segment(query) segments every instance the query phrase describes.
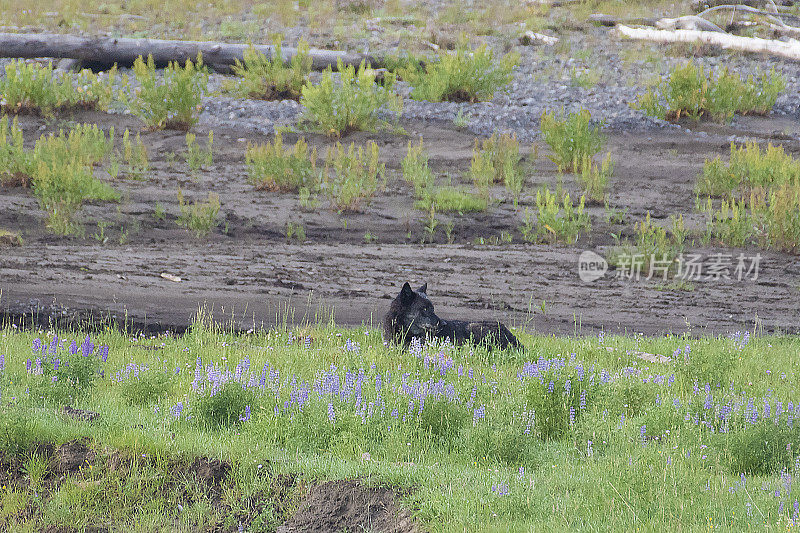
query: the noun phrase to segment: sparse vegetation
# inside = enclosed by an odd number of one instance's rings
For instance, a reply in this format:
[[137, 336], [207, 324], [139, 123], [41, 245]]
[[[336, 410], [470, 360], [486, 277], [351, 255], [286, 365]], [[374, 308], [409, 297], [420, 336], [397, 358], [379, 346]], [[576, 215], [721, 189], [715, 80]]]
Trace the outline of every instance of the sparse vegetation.
[[518, 54], [510, 53], [500, 58], [494, 58], [492, 51], [485, 45], [471, 52], [463, 46], [452, 52], [442, 53], [436, 61], [427, 64], [425, 69], [409, 68], [401, 71], [402, 77], [414, 87], [410, 97], [416, 100], [468, 102], [475, 102], [491, 99], [496, 91], [511, 82], [513, 68], [519, 59]]
[[643, 110], [648, 115], [663, 119], [676, 120], [684, 116], [697, 120], [706, 115], [721, 122], [729, 122], [735, 113], [744, 114], [766, 114], [772, 109], [778, 97], [785, 89], [785, 79], [773, 70], [769, 72], [761, 72], [757, 77], [751, 75], [745, 80], [723, 68], [716, 76], [706, 74], [703, 68], [690, 61], [682, 66], [674, 68], [668, 79], [651, 88], [639, 98], [636, 107]]
[[340, 83], [336, 85], [330, 68], [324, 73], [318, 85], [305, 84], [302, 89], [301, 103], [305, 108], [303, 119], [311, 129], [332, 137], [339, 137], [353, 131], [363, 130], [372, 131], [379, 127], [384, 127], [389, 124], [379, 116], [381, 109], [399, 116], [402, 109], [402, 98], [393, 92], [395, 77], [392, 73], [386, 73], [381, 84], [376, 84], [376, 72], [362, 63], [358, 69], [350, 65], [344, 66], [340, 61], [337, 68], [340, 74]]
[[583, 159], [580, 163], [572, 166], [580, 169], [576, 174], [576, 179], [582, 187], [586, 196], [592, 201], [598, 204], [604, 203], [606, 199], [606, 193], [608, 186], [608, 179], [613, 173], [613, 163], [611, 159], [611, 155], [607, 154], [600, 165], [595, 164], [588, 155], [584, 155]]
[[188, 130], [197, 122], [199, 113], [202, 107], [202, 98], [207, 90], [208, 74], [202, 63], [202, 57], [198, 55], [197, 62], [187, 60], [183, 68], [176, 62], [171, 62], [163, 72], [163, 77], [157, 77], [152, 56], [145, 62], [141, 56], [134, 62], [133, 71], [139, 84], [134, 96], [129, 103], [132, 113], [140, 118], [152, 129], [169, 129]]
[[323, 176], [322, 189], [329, 199], [333, 208], [341, 212], [357, 211], [361, 209], [362, 204], [368, 204], [378, 189], [385, 174], [385, 164], [379, 163], [378, 156], [379, 152], [377, 144], [373, 142], [368, 143], [365, 150], [363, 146], [356, 148], [354, 142], [345, 150], [338, 141], [327, 153]]
[[191, 203], [187, 202], [184, 197], [182, 190], [179, 189], [177, 195], [180, 212], [176, 222], [180, 226], [192, 231], [198, 238], [206, 236], [219, 225], [219, 219], [218, 215], [221, 206], [219, 196], [215, 193], [209, 193], [207, 200], [203, 201], [197, 200]]
[[532, 213], [526, 207], [523, 223], [520, 229], [524, 239], [529, 242], [553, 242], [572, 243], [576, 242], [580, 234], [591, 230], [589, 215], [585, 210], [585, 197], [581, 196], [579, 203], [575, 206], [567, 193], [560, 200], [558, 195], [546, 189], [537, 191], [536, 200], [538, 215], [534, 223]]
[[316, 162], [317, 154], [316, 149], [310, 150], [305, 140], [301, 137], [291, 148], [284, 148], [282, 134], [278, 131], [273, 142], [259, 145], [248, 145], [245, 159], [248, 167], [249, 179], [258, 189], [289, 191], [298, 191], [304, 188], [309, 190], [315, 187], [319, 178], [316, 168]]
[[192, 173], [195, 173], [203, 167], [210, 167], [213, 163], [213, 130], [209, 132], [205, 148], [201, 148], [196, 141], [196, 136], [190, 132], [186, 134], [187, 153], [186, 158], [188, 167]]

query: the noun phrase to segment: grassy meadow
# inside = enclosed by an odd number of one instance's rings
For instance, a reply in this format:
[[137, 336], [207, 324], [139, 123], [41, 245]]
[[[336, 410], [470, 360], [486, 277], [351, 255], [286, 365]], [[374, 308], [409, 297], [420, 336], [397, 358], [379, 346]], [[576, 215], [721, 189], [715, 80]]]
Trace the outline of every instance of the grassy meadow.
[[[48, 526], [103, 527], [110, 531], [273, 531], [291, 515], [311, 486], [319, 481], [359, 477], [366, 485], [391, 485], [402, 494], [402, 502], [429, 531], [656, 531], [743, 530], [793, 530], [797, 521], [800, 493], [793, 480], [799, 470], [800, 427], [797, 423], [800, 338], [741, 334], [718, 338], [617, 336], [565, 337], [519, 334], [528, 351], [491, 353], [477, 347], [414, 344], [407, 352], [384, 344], [380, 331], [370, 328], [342, 329], [331, 323], [234, 334], [207, 320], [198, 320], [184, 337], [131, 337], [113, 329], [87, 336], [85, 332], [21, 331], [7, 326], [0, 333], [0, 462], [4, 467], [0, 497], [0, 526], [7, 531], [41, 531]], [[45, 450], [81, 438], [91, 452], [83, 466], [61, 474]], [[231, 466], [217, 488], [203, 485], [188, 471], [193, 459], [203, 456]], [[99, 413], [92, 422], [63, 415], [63, 406]], [[670, 356], [671, 364], [650, 363], [636, 356], [642, 352]]]

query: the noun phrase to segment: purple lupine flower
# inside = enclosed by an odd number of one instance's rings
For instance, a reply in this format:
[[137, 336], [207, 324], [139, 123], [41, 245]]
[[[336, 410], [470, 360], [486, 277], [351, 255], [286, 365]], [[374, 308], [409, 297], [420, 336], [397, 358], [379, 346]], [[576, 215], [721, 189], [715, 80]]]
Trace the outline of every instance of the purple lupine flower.
[[33, 340], [32, 345], [32, 351], [35, 355], [36, 354], [41, 350], [42, 344], [40, 339], [38, 338], [37, 338]]
[[87, 357], [94, 352], [95, 345], [91, 341], [90, 337], [88, 333], [85, 339], [81, 346], [82, 356]]
[[644, 445], [646, 438], [646, 425], [642, 425], [640, 429], [640, 435], [643, 446]]
[[31, 371], [32, 362], [30, 358], [28, 358], [26, 362], [26, 370], [29, 374]]
[[249, 421], [251, 417], [251, 411], [249, 403], [245, 408], [245, 411], [243, 415], [240, 415], [239, 420], [243, 422]]
[[103, 363], [107, 362], [107, 360], [109, 352], [109, 347], [105, 345], [103, 345], [99, 347], [97, 355], [98, 355]]
[[59, 340], [57, 335], [54, 335], [54, 336], [50, 344], [49, 351], [50, 355], [54, 355], [57, 353], [58, 345]]
[[579, 406], [582, 411], [586, 408], [586, 391], [585, 389], [581, 391], [580, 398], [580, 402]]
[[573, 426], [575, 421], [575, 410], [574, 406], [570, 406], [570, 426]]
[[175, 418], [179, 418], [183, 410], [183, 404], [182, 402], [178, 402], [175, 406], [173, 406], [170, 410], [171, 415]]
[[5, 356], [4, 354], [0, 354], [0, 373], [4, 371], [5, 363]]
[[335, 414], [333, 406], [331, 402], [329, 402], [328, 405], [328, 419], [330, 423], [335, 423]]
[[73, 355], [77, 354], [78, 350], [78, 346], [75, 340], [72, 340], [72, 341], [69, 348], [69, 352], [72, 356]]
[[477, 421], [485, 418], [485, 407], [486, 406], [482, 405], [481, 406], [473, 410], [473, 424], [477, 424]]
[[566, 380], [564, 388], [565, 390], [565, 394], [568, 396], [571, 390], [571, 380], [567, 379], [569, 380]]

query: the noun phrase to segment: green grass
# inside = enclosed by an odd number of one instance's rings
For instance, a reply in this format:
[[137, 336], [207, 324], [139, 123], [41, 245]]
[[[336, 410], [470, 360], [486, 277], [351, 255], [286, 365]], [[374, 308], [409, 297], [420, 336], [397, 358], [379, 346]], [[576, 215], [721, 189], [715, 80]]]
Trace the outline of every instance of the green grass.
[[[784, 481], [797, 475], [796, 457], [800, 428], [787, 422], [787, 407], [798, 405], [798, 337], [639, 337], [607, 336], [575, 338], [517, 333], [529, 351], [490, 354], [479, 348], [425, 347], [418, 356], [384, 345], [378, 331], [365, 328], [346, 330], [324, 325], [233, 335], [199, 322], [183, 338], [131, 339], [108, 329], [91, 341], [109, 347], [107, 360], [90, 354], [88, 369], [98, 371], [70, 404], [100, 413], [100, 423], [79, 422], [58, 414], [47, 359], [39, 376], [31, 344], [38, 336], [47, 348], [53, 334], [0, 330], [0, 353], [5, 354], [0, 409], [0, 451], [18, 460], [25, 472], [0, 489], [0, 525], [9, 530], [42, 530], [53, 523], [81, 527], [102, 524], [112, 531], [137, 530], [162, 531], [167, 523], [191, 530], [237, 527], [240, 520], [247, 531], [269, 530], [280, 524], [297, 506], [281, 507], [274, 481], [279, 474], [301, 475], [291, 492], [295, 502], [312, 481], [360, 477], [370, 484], [390, 484], [406, 490], [402, 499], [429, 531], [657, 531], [666, 523], [680, 523], [683, 530], [698, 531], [712, 527], [729, 530], [787, 529], [800, 488]], [[34, 442], [62, 443], [86, 436], [97, 458], [62, 479], [50, 476], [52, 465], [31, 451]], [[207, 491], [185, 469], [198, 455], [224, 459], [232, 465], [217, 491]], [[635, 358], [634, 350], [673, 356], [671, 364], [651, 364]], [[146, 381], [146, 404], [130, 401], [129, 384]], [[70, 360], [64, 355], [73, 339], [81, 346], [85, 333], [58, 332], [65, 342], [58, 356]], [[424, 406], [414, 398], [415, 390], [427, 390]]]

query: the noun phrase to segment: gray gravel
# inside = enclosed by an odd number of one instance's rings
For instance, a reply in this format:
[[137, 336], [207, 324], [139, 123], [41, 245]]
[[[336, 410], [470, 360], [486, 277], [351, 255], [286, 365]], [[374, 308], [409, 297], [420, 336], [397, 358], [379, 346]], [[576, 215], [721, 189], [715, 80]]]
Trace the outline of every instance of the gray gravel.
[[[660, 52], [663, 47], [648, 43], [623, 41], [605, 28], [591, 28], [588, 33], [574, 32], [560, 37], [568, 42], [553, 47], [537, 46], [515, 46], [521, 57], [509, 88], [495, 95], [492, 101], [474, 104], [445, 102], [435, 103], [405, 99], [402, 118], [452, 122], [460, 114], [469, 117], [469, 129], [476, 134], [489, 135], [495, 131], [515, 132], [521, 140], [529, 141], [537, 137], [539, 117], [546, 110], [573, 112], [583, 108], [591, 111], [593, 119], [602, 121], [607, 129], [634, 130], [678, 126], [647, 116], [630, 106], [651, 82], [666, 77], [673, 67], [687, 61], [686, 57], [669, 57]], [[235, 123], [240, 126], [249, 124], [255, 130], [269, 134], [275, 126], [293, 125], [302, 113], [302, 107], [293, 101], [267, 102], [220, 97], [208, 97], [200, 120], [201, 124], [212, 127]], [[724, 53], [720, 55], [694, 59], [708, 71], [724, 66], [742, 76], [773, 68], [784, 75], [787, 83], [787, 90], [778, 100], [772, 114], [800, 117], [800, 64], [763, 56]], [[574, 85], [575, 74], [582, 72], [595, 77], [597, 83], [588, 89]], [[212, 75], [211, 88], [221, 84], [222, 75]], [[410, 87], [400, 81], [398, 90], [406, 96], [410, 91]]]

